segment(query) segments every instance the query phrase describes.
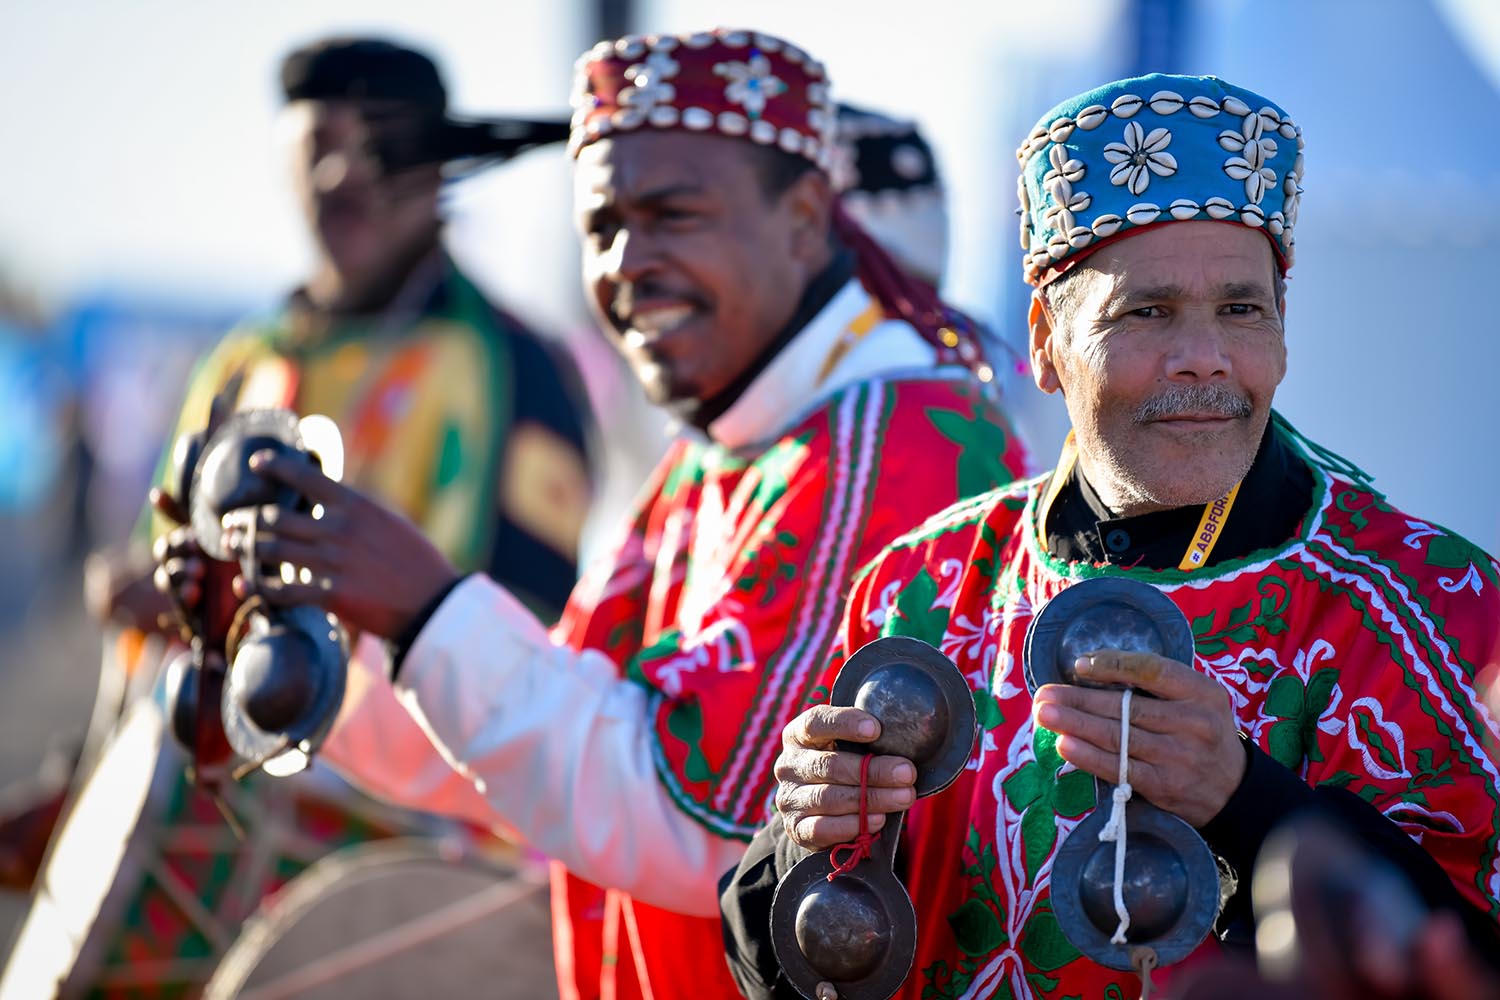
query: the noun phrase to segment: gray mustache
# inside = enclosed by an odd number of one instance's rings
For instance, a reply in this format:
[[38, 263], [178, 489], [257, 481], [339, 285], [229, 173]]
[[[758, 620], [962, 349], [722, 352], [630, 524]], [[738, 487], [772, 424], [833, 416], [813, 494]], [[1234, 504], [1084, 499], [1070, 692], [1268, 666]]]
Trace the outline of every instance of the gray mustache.
[[1147, 423], [1187, 413], [1210, 413], [1228, 418], [1247, 418], [1253, 413], [1249, 399], [1220, 384], [1185, 384], [1172, 386], [1142, 403], [1135, 412], [1134, 418], [1137, 423]]

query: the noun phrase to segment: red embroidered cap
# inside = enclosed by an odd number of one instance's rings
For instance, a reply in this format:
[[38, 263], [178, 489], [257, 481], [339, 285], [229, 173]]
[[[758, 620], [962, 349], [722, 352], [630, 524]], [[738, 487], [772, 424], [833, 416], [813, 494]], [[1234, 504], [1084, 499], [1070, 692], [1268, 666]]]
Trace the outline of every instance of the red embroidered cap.
[[[789, 42], [761, 32], [723, 28], [681, 35], [634, 35], [600, 43], [577, 60], [569, 151], [574, 158], [587, 145], [613, 134], [649, 129], [674, 130], [730, 136], [804, 157], [829, 176], [835, 156], [837, 112], [823, 65]], [[880, 303], [886, 315], [906, 321], [935, 348], [938, 363], [958, 363], [969, 367], [981, 382], [991, 382], [995, 374], [983, 355], [979, 325], [940, 300], [934, 287], [902, 270], [882, 247], [835, 202], [832, 225], [840, 241], [854, 253], [859, 281]]]
[[805, 157], [827, 170], [830, 160], [836, 114], [823, 65], [787, 41], [759, 32], [724, 28], [682, 35], [635, 35], [599, 43], [577, 61], [569, 153], [574, 156], [587, 144], [614, 133], [650, 128], [706, 132], [738, 137]]

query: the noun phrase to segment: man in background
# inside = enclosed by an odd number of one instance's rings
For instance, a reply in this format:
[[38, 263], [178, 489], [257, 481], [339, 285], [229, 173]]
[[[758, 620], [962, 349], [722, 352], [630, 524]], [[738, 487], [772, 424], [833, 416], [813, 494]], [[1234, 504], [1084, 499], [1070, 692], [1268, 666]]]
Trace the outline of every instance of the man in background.
[[[216, 397], [239, 409], [278, 407], [330, 416], [343, 434], [346, 480], [407, 517], [455, 564], [501, 578], [540, 619], [555, 620], [574, 582], [577, 538], [590, 500], [584, 416], [575, 400], [571, 372], [549, 347], [486, 299], [441, 247], [440, 197], [446, 168], [482, 166], [567, 135], [561, 122], [459, 121], [448, 114], [446, 91], [433, 61], [415, 50], [375, 39], [341, 38], [324, 40], [291, 53], [280, 68], [288, 130], [294, 138], [295, 187], [316, 249], [312, 273], [279, 310], [229, 333], [194, 372], [177, 424], [178, 435], [204, 428]], [[66, 982], [109, 990], [139, 976], [143, 961], [161, 963], [151, 988], [174, 989], [204, 983], [232, 932], [267, 893], [319, 854], [334, 847], [421, 825], [343, 791], [251, 781], [229, 788], [231, 806], [247, 829], [246, 844], [225, 841], [212, 865], [174, 855], [173, 842], [223, 835], [223, 821], [208, 798], [186, 784], [181, 756], [164, 744], [152, 765], [177, 786], [113, 830], [180, 877], [172, 886], [122, 864], [110, 892], [128, 901], [118, 927], [92, 927], [107, 942], [86, 951], [102, 960], [68, 969]], [[98, 565], [91, 581], [94, 607], [122, 626], [118, 663], [137, 692], [151, 689], [163, 658], [167, 605], [151, 586], [152, 561], [116, 558]], [[201, 587], [202, 560], [183, 554], [163, 570]], [[368, 692], [354, 686], [345, 704], [357, 705]], [[170, 525], [157, 515], [150, 534], [160, 537]]]

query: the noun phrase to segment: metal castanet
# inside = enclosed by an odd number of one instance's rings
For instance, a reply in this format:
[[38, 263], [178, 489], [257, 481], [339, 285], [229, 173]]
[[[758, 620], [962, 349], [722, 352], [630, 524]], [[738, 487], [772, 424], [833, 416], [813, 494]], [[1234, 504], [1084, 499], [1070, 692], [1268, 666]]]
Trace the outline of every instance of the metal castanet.
[[[1214, 856], [1199, 834], [1187, 823], [1140, 798], [1132, 798], [1124, 809], [1128, 836], [1121, 893], [1131, 919], [1123, 943], [1112, 943], [1118, 920], [1113, 898], [1115, 845], [1099, 838], [1109, 819], [1113, 784], [1096, 778], [1096, 801], [1101, 805], [1074, 828], [1059, 848], [1051, 870], [1051, 903], [1063, 935], [1089, 959], [1112, 969], [1139, 971], [1141, 949], [1149, 949], [1157, 966], [1179, 962], [1200, 944], [1211, 930], [1219, 905], [1219, 872]], [[1024, 646], [1024, 673], [1031, 693], [1048, 683], [1081, 684], [1072, 667], [1079, 656], [1102, 649], [1149, 652], [1191, 665], [1195, 642], [1187, 619], [1171, 600], [1151, 585], [1125, 578], [1095, 578], [1076, 583], [1043, 606], [1028, 628]]]
[[[203, 695], [194, 698], [200, 731], [210, 713], [221, 726], [228, 745], [253, 769], [264, 765], [279, 774], [302, 769], [331, 726], [343, 698], [348, 656], [347, 636], [335, 618], [314, 607], [272, 608], [252, 596], [236, 610], [221, 639], [228, 670], [210, 708], [205, 711]], [[235, 414], [204, 444], [187, 443], [181, 454], [197, 459], [191, 473], [179, 477], [189, 483], [187, 504], [195, 537], [214, 565], [228, 567], [235, 554], [228, 546], [226, 520], [242, 519], [253, 535], [238, 570], [252, 592], [260, 579], [280, 572], [280, 567], [260, 564], [254, 555], [253, 520], [258, 509], [268, 505], [307, 512], [311, 504], [293, 490], [260, 476], [248, 464], [256, 452], [269, 451], [316, 465], [321, 461], [304, 432], [308, 422], [285, 410], [255, 410]], [[323, 441], [317, 447], [338, 447], [338, 441]], [[327, 437], [326, 420], [315, 429]], [[218, 586], [211, 593], [228, 592]]]
[[284, 767], [268, 769], [279, 774], [301, 770], [329, 732], [344, 697], [349, 652], [347, 637], [335, 617], [317, 608], [304, 606], [284, 609], [255, 608], [240, 619], [245, 626], [232, 635], [228, 650], [231, 664], [223, 689], [220, 708], [227, 739], [237, 754], [258, 766], [285, 757]]
[[302, 498], [290, 488], [260, 476], [249, 467], [250, 458], [260, 450], [293, 455], [313, 465], [317, 460], [302, 447], [297, 414], [286, 410], [252, 410], [233, 414], [203, 447], [192, 477], [188, 503], [194, 534], [201, 548], [212, 558], [231, 562], [236, 557], [227, 544], [225, 517], [241, 511], [251, 515], [259, 507], [268, 505], [297, 509], [303, 506]]
[[[219, 710], [225, 672], [223, 646], [237, 610], [230, 585], [235, 572], [234, 565], [211, 557], [205, 561], [201, 603], [194, 610], [178, 605], [178, 615], [190, 638], [190, 648], [167, 665], [165, 685], [166, 708], [171, 733], [181, 747], [191, 754], [190, 768], [195, 780], [212, 785], [232, 759], [232, 750], [225, 735]], [[176, 498], [190, 510], [194, 486], [208, 440], [205, 431], [184, 434], [174, 446], [169, 482]]]
[[[907, 978], [916, 952], [916, 915], [908, 894], [893, 870], [903, 814], [892, 814], [870, 843], [867, 857], [840, 871], [832, 851], [815, 852], [795, 865], [780, 882], [772, 904], [771, 933], [776, 956], [789, 981], [809, 1000], [819, 1000], [819, 986], [831, 986], [841, 1000], [886, 1000]], [[866, 754], [894, 754], [913, 760], [918, 798], [934, 794], [953, 784], [971, 755], [978, 730], [972, 692], [956, 665], [939, 651], [921, 640], [896, 636], [879, 639], [858, 650], [843, 666], [830, 692], [830, 705], [860, 707], [881, 721], [881, 735], [873, 744], [839, 743], [840, 749]]]

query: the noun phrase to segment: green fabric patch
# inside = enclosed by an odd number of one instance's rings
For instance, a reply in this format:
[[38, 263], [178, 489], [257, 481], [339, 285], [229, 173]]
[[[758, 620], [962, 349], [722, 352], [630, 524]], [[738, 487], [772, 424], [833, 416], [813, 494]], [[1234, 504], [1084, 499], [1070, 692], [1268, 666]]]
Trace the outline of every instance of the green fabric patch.
[[458, 480], [464, 468], [465, 457], [460, 428], [454, 422], [448, 422], [443, 427], [436, 468], [434, 485], [439, 489], [447, 487]]

